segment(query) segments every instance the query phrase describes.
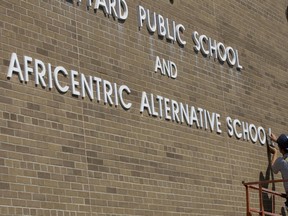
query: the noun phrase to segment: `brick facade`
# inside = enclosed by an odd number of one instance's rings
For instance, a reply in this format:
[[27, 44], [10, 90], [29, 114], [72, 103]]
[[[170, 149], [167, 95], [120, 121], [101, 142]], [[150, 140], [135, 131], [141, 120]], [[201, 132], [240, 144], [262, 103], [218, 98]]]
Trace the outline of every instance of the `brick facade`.
[[[255, 181], [272, 178], [268, 165], [267, 148], [258, 142], [246, 141], [229, 136], [225, 118], [237, 119], [267, 130], [270, 126], [276, 135], [287, 131], [288, 87], [287, 83], [288, 29], [285, 11], [288, 4], [287, 0], [269, 1], [227, 0], [127, 1], [130, 16], [122, 22], [111, 15], [105, 15], [102, 10], [87, 9], [85, 0], [79, 7], [75, 1], [57, 0], [0, 0], [0, 118], [0, 215], [29, 215], [86, 216], [99, 215], [196, 216], [216, 215], [220, 216], [245, 215], [245, 193], [242, 181]], [[104, 103], [103, 91], [99, 101], [72, 95], [70, 90], [66, 93], [60, 93], [54, 85], [51, 89], [35, 85], [34, 72], [28, 76], [29, 81], [21, 83], [15, 72], [9, 80], [7, 74], [12, 53], [16, 53], [22, 70], [24, 70], [24, 55], [32, 58], [31, 69], [37, 58], [47, 66], [49, 62], [53, 71], [59, 65], [69, 71], [74, 70], [89, 76], [100, 78], [118, 86], [127, 85], [132, 93], [124, 92], [124, 101], [133, 105], [126, 110], [119, 105], [115, 106], [115, 96], [111, 96], [114, 104]], [[150, 115], [146, 109], [140, 113], [142, 92], [161, 96], [191, 106], [199, 107], [221, 115], [220, 119], [222, 133], [207, 130]], [[137, 19], [137, 5], [185, 26], [185, 31], [180, 36], [187, 42], [185, 46], [158, 37], [157, 32], [150, 34], [145, 25], [139, 29]], [[243, 67], [242, 71], [194, 51], [191, 35], [195, 31], [238, 50], [240, 63]], [[154, 71], [156, 56], [162, 59], [173, 61], [177, 65], [178, 77], [173, 79]], [[70, 85], [70, 80], [62, 75], [58, 76], [61, 85]], [[251, 201], [257, 206], [256, 194]], [[283, 191], [282, 185], [277, 185], [276, 190]], [[282, 204], [282, 200], [276, 208], [279, 213]], [[266, 209], [271, 204], [267, 197]], [[282, 177], [275, 174], [274, 179]]]

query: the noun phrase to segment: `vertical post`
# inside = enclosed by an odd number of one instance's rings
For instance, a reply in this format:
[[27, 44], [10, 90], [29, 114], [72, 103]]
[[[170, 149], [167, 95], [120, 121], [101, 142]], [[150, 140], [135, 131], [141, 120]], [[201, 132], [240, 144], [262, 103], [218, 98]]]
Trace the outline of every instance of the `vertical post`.
[[275, 213], [275, 195], [272, 195], [272, 213]]
[[246, 189], [246, 216], [250, 216], [251, 214], [250, 215], [250, 210], [249, 195], [249, 186], [245, 185]]
[[262, 194], [262, 186], [260, 182], [259, 187], [259, 198], [260, 210], [260, 214], [258, 215], [265, 216], [264, 213], [263, 199]]

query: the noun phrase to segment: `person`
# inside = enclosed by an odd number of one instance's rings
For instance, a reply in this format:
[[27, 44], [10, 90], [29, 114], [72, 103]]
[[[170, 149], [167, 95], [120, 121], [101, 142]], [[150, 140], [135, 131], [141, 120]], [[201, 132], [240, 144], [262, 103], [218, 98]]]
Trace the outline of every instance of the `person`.
[[[272, 141], [277, 143], [278, 145], [279, 150], [282, 155], [282, 157], [278, 157], [278, 151], [276, 147], [270, 146], [269, 147], [270, 152], [273, 154], [271, 161], [272, 169], [273, 173], [277, 174], [278, 173], [280, 172], [282, 176], [282, 179], [288, 179], [288, 135], [282, 134], [277, 138], [272, 132], [270, 136], [270, 137]], [[287, 211], [288, 209], [288, 182], [283, 182], [284, 187], [286, 194], [286, 200], [285, 205]]]

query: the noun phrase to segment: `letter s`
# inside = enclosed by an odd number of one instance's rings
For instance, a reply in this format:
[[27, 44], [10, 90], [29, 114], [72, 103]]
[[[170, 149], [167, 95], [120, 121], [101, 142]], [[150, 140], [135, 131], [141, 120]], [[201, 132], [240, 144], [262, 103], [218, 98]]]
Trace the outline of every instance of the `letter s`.
[[193, 45], [194, 50], [198, 52], [199, 52], [201, 47], [200, 48], [200, 43], [198, 39], [199, 34], [197, 33], [199, 32], [195, 31], [192, 33], [192, 39], [195, 45], [194, 47]]
[[229, 116], [228, 118], [227, 116], [226, 121], [228, 129], [228, 134], [231, 138], [232, 137], [234, 133], [232, 125], [232, 120]]

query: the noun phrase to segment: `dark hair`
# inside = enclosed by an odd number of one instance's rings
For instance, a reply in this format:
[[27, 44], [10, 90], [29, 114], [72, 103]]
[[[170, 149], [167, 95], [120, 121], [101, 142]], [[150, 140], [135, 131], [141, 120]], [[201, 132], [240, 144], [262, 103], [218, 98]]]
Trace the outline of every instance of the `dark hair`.
[[279, 150], [283, 150], [285, 152], [283, 153], [288, 153], [288, 149], [283, 147], [284, 146], [280, 146], [278, 143]]
[[[288, 153], [288, 150], [286, 149], [282, 149], [284, 153], [284, 154]], [[280, 146], [279, 149], [281, 149]]]
[[288, 153], [288, 136], [284, 134], [282, 134], [278, 137], [277, 141], [279, 149], [283, 150], [285, 153]]

